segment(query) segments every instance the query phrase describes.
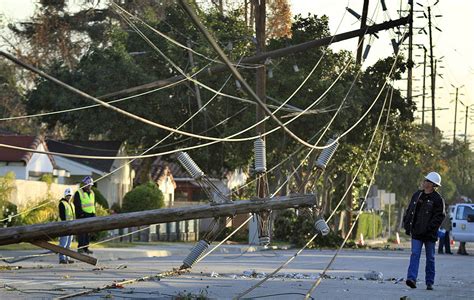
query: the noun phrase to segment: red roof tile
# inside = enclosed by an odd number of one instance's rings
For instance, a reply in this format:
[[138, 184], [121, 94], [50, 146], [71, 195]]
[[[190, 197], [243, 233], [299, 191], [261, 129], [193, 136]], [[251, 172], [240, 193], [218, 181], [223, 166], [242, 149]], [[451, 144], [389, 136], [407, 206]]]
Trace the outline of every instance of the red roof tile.
[[[4, 135], [0, 135], [0, 143], [5, 144], [12, 145], [20, 147], [33, 149], [37, 149], [42, 141], [39, 137], [35, 136], [26, 136]], [[31, 152], [0, 147], [0, 161], [7, 162], [23, 162], [27, 164], [31, 157], [33, 153]]]

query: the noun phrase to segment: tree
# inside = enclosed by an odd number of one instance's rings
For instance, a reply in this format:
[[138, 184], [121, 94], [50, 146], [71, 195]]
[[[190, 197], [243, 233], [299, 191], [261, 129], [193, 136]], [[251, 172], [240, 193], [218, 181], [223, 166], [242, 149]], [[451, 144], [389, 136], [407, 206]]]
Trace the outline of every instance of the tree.
[[138, 186], [127, 193], [124, 197], [122, 207], [122, 212], [131, 212], [158, 209], [164, 206], [164, 197], [161, 191], [158, 187], [154, 182], [149, 182]]

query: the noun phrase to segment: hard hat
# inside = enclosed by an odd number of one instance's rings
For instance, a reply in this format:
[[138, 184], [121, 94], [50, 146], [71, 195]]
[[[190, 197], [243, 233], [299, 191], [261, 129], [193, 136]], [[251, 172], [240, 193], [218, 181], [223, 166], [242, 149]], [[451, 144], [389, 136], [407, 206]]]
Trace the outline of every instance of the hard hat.
[[431, 172], [424, 178], [426, 179], [433, 183], [437, 186], [441, 186], [441, 176], [436, 172]]
[[88, 176], [84, 177], [82, 181], [86, 186], [89, 185], [93, 185], [93, 180], [91, 176]]
[[72, 196], [72, 192], [71, 188], [66, 188], [64, 192], [64, 197], [68, 196]]

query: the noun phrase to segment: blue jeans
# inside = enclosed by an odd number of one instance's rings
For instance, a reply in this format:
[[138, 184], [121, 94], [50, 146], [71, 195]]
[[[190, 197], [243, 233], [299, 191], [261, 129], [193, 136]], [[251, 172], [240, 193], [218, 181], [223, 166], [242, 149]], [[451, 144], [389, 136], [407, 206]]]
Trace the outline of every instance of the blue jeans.
[[[69, 249], [72, 241], [73, 236], [71, 235], [69, 236], [64, 236], [60, 237], [59, 242], [59, 246], [65, 248]], [[60, 261], [64, 260], [68, 260], [68, 256], [67, 256], [63, 254], [59, 254], [59, 259]]]
[[425, 279], [426, 284], [433, 285], [435, 276], [435, 242], [417, 240], [412, 238], [411, 245], [411, 252], [410, 263], [407, 274], [407, 279], [416, 281], [417, 279], [420, 260], [421, 252], [423, 245], [425, 245], [426, 256]]

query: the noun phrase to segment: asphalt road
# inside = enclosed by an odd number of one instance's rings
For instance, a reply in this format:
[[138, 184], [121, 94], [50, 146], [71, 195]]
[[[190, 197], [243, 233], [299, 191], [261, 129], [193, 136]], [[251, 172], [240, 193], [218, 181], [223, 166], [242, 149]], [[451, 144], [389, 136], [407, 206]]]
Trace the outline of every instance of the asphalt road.
[[[424, 270], [425, 260], [422, 258], [417, 289], [410, 289], [404, 283], [409, 257], [409, 251], [360, 250], [344, 250], [336, 259], [326, 278], [323, 279], [312, 295], [316, 299], [399, 299], [404, 296], [413, 299], [474, 299], [474, 256], [444, 255], [436, 255], [436, 267], [437, 271], [434, 291], [427, 291], [424, 282]], [[94, 254], [99, 260], [98, 266], [92, 266], [77, 262], [71, 265], [57, 265], [57, 256], [48, 256], [31, 259], [14, 264], [0, 263], [0, 299], [50, 299], [89, 290], [125, 280], [155, 275], [179, 266], [189, 251], [190, 245], [148, 247], [117, 249], [97, 249]], [[294, 254], [297, 250], [273, 250], [259, 251], [251, 247], [247, 253], [245, 246], [226, 246], [194, 266], [191, 272], [182, 275], [149, 280], [120, 285], [116, 288], [97, 291], [75, 298], [84, 299], [101, 299], [105, 298], [122, 299], [171, 299], [178, 296], [204, 296], [214, 299], [231, 299], [256, 284], [262, 276], [273, 271]], [[332, 257], [335, 252], [330, 250], [309, 250], [303, 252], [276, 276], [244, 297], [258, 299], [303, 299], [305, 294], [317, 279]], [[2, 257], [39, 253], [44, 251], [0, 251]], [[370, 280], [366, 274], [372, 271], [379, 280]]]

